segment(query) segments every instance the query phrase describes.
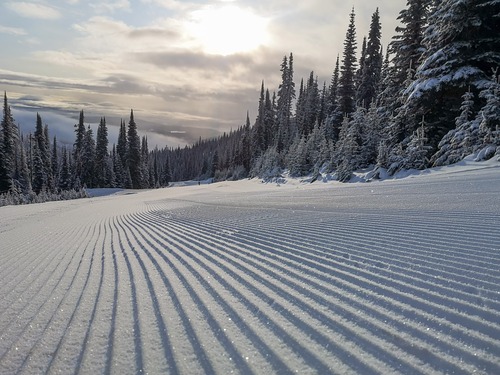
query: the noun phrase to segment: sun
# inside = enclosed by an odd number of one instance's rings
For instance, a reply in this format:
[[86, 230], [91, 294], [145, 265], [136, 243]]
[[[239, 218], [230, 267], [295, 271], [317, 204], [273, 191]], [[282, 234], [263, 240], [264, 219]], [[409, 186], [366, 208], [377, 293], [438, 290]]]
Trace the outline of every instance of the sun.
[[268, 21], [266, 18], [259, 16], [248, 10], [235, 6], [230, 5], [219, 7], [210, 7], [193, 12], [191, 21], [188, 28], [191, 35], [206, 53], [224, 55], [229, 55], [253, 50], [264, 44], [268, 41], [267, 27]]

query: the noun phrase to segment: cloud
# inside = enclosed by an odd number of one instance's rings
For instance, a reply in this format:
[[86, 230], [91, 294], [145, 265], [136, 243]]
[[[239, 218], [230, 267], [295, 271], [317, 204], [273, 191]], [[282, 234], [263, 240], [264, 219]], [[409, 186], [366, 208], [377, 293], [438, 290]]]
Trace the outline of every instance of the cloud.
[[5, 4], [7, 7], [18, 14], [23, 17], [30, 18], [47, 20], [51, 20], [58, 19], [62, 16], [60, 12], [56, 9], [52, 7], [45, 5], [37, 3], [29, 2], [9, 2]]
[[129, 11], [130, 9], [130, 2], [127, 0], [115, 0], [113, 1], [102, 1], [95, 3], [91, 3], [89, 4], [96, 12], [101, 13], [112, 13], [116, 11], [124, 11], [122, 10]]
[[24, 29], [11, 27], [8, 27], [0, 25], [0, 33], [8, 34], [13, 35], [22, 36], [27, 35], [27, 33]]

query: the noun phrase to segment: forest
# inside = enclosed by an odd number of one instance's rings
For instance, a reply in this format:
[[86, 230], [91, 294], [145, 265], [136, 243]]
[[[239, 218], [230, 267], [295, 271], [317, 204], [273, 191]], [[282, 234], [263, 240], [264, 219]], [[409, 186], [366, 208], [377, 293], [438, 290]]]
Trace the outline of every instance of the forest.
[[139, 137], [133, 111], [127, 124], [122, 120], [117, 144], [109, 145], [106, 119], [102, 117], [95, 136], [90, 126], [86, 127], [83, 109], [75, 126], [75, 141], [71, 149], [59, 146], [56, 138], [50, 138], [48, 127], [38, 114], [33, 134], [21, 134], [13, 118], [6, 93], [0, 132], [0, 192], [12, 203], [24, 203], [46, 199], [60, 199], [81, 195], [84, 187], [157, 188], [167, 186], [171, 181], [192, 180], [233, 180], [251, 177], [274, 178], [286, 171], [292, 176], [312, 176], [313, 181], [322, 173], [329, 172], [342, 182], [350, 181], [354, 170], [372, 168], [375, 179], [383, 169], [389, 176], [403, 169], [421, 169], [455, 163], [472, 154], [483, 160], [500, 154], [500, 22], [500, 0], [409, 0], [397, 18], [400, 24], [385, 51], [381, 43], [381, 24], [378, 7], [373, 13], [368, 33], [358, 52], [355, 10], [351, 11], [341, 56], [337, 57], [330, 82], [319, 83], [313, 71], [295, 85], [293, 53], [285, 54], [280, 65], [281, 83], [274, 90], [261, 83], [257, 115], [252, 124], [248, 114], [242, 126], [215, 139], [202, 139], [190, 146], [149, 150], [146, 137]]

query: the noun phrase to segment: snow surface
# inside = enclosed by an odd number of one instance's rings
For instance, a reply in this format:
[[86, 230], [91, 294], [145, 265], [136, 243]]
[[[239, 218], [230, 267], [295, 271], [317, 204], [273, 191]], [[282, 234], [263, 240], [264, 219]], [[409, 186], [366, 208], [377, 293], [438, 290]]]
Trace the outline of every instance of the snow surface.
[[476, 163], [469, 160], [454, 166], [413, 173], [390, 180], [343, 184], [333, 182], [306, 184], [296, 180], [265, 184], [255, 180], [179, 187], [69, 201], [0, 208], [0, 374], [82, 373], [261, 374], [425, 374], [444, 373], [467, 374], [500, 374], [500, 163], [496, 161]]

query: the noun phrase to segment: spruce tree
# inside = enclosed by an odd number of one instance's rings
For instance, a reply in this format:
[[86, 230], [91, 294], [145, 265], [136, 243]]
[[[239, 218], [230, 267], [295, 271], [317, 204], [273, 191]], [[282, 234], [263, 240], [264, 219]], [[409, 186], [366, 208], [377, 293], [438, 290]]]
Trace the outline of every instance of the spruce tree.
[[407, 0], [406, 8], [399, 13], [398, 19], [402, 25], [396, 28], [396, 35], [393, 37], [388, 50], [393, 56], [392, 62], [393, 66], [392, 77], [392, 82], [397, 91], [401, 90], [404, 82], [407, 78], [407, 72], [410, 67], [416, 68], [422, 60], [422, 56], [426, 49], [423, 43], [424, 33], [428, 24], [429, 9], [431, 0]]
[[9, 191], [13, 188], [12, 181], [15, 161], [14, 160], [16, 137], [17, 132], [11, 112], [10, 106], [8, 104], [7, 95], [4, 91], [4, 100], [3, 117], [1, 122], [0, 137], [0, 193], [4, 193]]
[[285, 56], [281, 65], [282, 77], [278, 92], [277, 107], [277, 124], [278, 128], [277, 130], [276, 145], [278, 153], [284, 150], [294, 133], [291, 122], [292, 110], [292, 104], [295, 97], [295, 85], [293, 79], [294, 72], [293, 67], [293, 56], [291, 52], [289, 59]]
[[111, 182], [109, 179], [109, 164], [108, 141], [108, 131], [106, 123], [106, 120], [103, 116], [100, 121], [97, 131], [96, 140], [95, 165], [95, 183], [97, 187], [109, 187]]
[[362, 105], [366, 108], [369, 108], [371, 103], [376, 99], [377, 91], [379, 84], [382, 66], [381, 43], [381, 28], [379, 12], [377, 8], [372, 17], [364, 61], [361, 69], [362, 71], [360, 85], [358, 88], [357, 99], [358, 105]]
[[34, 135], [34, 158], [33, 170], [35, 175], [38, 175], [36, 184], [34, 181], [33, 186], [34, 190], [38, 193], [43, 190], [49, 190], [53, 189], [52, 168], [50, 153], [50, 148], [47, 147], [48, 143], [46, 139], [48, 132], [43, 126], [42, 119], [39, 113], [37, 113], [36, 125]]
[[339, 76], [340, 73], [339, 56], [337, 55], [336, 63], [334, 71], [332, 76], [331, 83], [329, 88], [328, 97], [326, 105], [327, 109], [325, 124], [325, 134], [327, 138], [331, 141], [337, 140], [342, 120], [342, 116], [338, 100]]
[[268, 89], [266, 89], [264, 108], [264, 130], [265, 128], [264, 136], [265, 134], [264, 141], [264, 148], [266, 149], [271, 146], [274, 142], [274, 138], [276, 134], [275, 114], [275, 110], [274, 99], [272, 101], [271, 98], [270, 93]]
[[54, 192], [59, 186], [60, 171], [59, 168], [59, 160], [58, 149], [57, 140], [56, 136], [54, 136], [53, 141], [51, 157], [51, 171], [53, 182], [53, 186]]
[[318, 120], [319, 108], [320, 104], [319, 102], [320, 98], [319, 93], [317, 78], [314, 77], [314, 72], [311, 72], [308, 80], [306, 89], [305, 98], [305, 130], [304, 134], [308, 135], [311, 133], [315, 125]]
[[149, 153], [147, 137], [143, 136], [141, 140], [141, 171], [142, 181], [141, 186], [142, 188], [146, 188], [150, 187], [150, 178], [149, 157]]
[[[445, 134], [454, 127], [454, 120], [459, 113], [463, 94], [469, 88], [476, 94], [491, 81], [491, 72], [500, 66], [500, 34], [498, 33], [500, 8], [500, 1], [487, 1], [467, 0], [461, 1], [445, 0], [437, 4], [436, 10], [429, 18], [429, 27], [425, 30], [423, 43], [426, 49], [422, 56], [423, 63], [417, 68], [414, 81], [406, 91], [406, 101], [404, 107], [404, 113], [411, 123], [425, 115], [428, 131], [429, 144], [434, 150]], [[483, 106], [487, 100], [480, 97], [477, 106]]]
[[83, 144], [86, 131], [84, 120], [84, 112], [82, 109], [79, 114], [79, 123], [74, 125], [75, 129], [75, 135], [76, 133], [75, 141], [73, 149], [74, 171], [73, 171], [75, 179], [81, 179], [82, 169], [82, 165], [81, 156], [83, 148]]
[[96, 186], [95, 183], [96, 178], [95, 173], [96, 173], [95, 166], [95, 155], [96, 157], [95, 141], [93, 136], [93, 132], [89, 124], [85, 133], [81, 155], [82, 168], [81, 181], [83, 187], [91, 188]]
[[252, 147], [255, 158], [262, 153], [265, 149], [265, 133], [266, 131], [265, 126], [265, 92], [264, 81], [262, 81], [260, 94], [259, 99], [258, 108], [258, 112], [255, 124], [252, 130]]
[[141, 143], [140, 138], [137, 131], [137, 126], [135, 122], [134, 117], [133, 110], [131, 110], [130, 118], [128, 126], [127, 139], [128, 148], [127, 157], [127, 164], [130, 175], [131, 182], [132, 188], [136, 189], [140, 189], [142, 187], [142, 183], [141, 150]]
[[356, 91], [355, 84], [356, 62], [356, 40], [355, 17], [354, 7], [352, 9], [350, 16], [350, 20], [344, 43], [343, 59], [340, 71], [339, 85], [338, 90], [339, 106], [340, 112], [344, 115], [350, 116], [355, 111], [355, 99]]
[[60, 175], [59, 182], [59, 189], [64, 190], [62, 191], [70, 190], [72, 186], [71, 179], [71, 174], [69, 162], [68, 157], [68, 153], [66, 147], [63, 147], [61, 155], [61, 159], [62, 159]]
[[129, 174], [127, 158], [128, 156], [128, 148], [127, 133], [125, 124], [123, 119], [120, 124], [120, 128], [119, 132], [118, 141], [116, 147], [115, 173], [117, 184], [122, 187], [130, 187], [126, 184], [128, 184]]

